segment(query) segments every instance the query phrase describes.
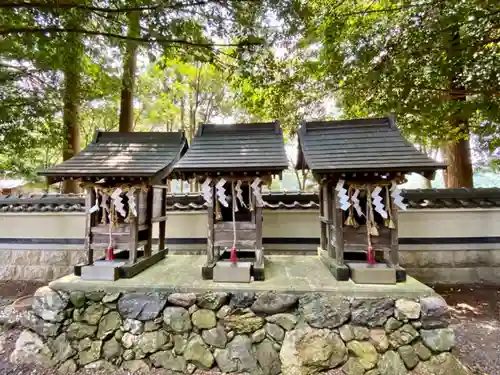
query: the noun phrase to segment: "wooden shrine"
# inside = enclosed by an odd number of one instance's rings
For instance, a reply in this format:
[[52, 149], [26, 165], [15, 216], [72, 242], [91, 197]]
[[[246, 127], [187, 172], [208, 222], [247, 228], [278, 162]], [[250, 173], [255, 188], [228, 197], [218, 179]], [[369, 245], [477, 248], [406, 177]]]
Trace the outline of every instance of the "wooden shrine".
[[297, 168], [311, 170], [319, 184], [320, 217], [321, 237], [318, 252], [320, 257], [329, 268], [337, 280], [347, 280], [351, 278], [354, 282], [380, 284], [406, 280], [405, 270], [399, 266], [398, 253], [398, 231], [397, 212], [406, 208], [397, 186], [405, 181], [405, 174], [415, 172], [432, 179], [437, 169], [445, 168], [444, 164], [436, 162], [419, 151], [404, 138], [395, 125], [394, 116], [383, 118], [373, 118], [337, 121], [313, 122], [303, 122], [299, 130], [299, 149], [297, 163]]
[[[86, 192], [86, 229], [85, 248], [88, 253], [87, 263], [75, 265], [75, 274], [89, 280], [115, 280], [119, 278], [130, 278], [164, 258], [167, 251], [165, 244], [167, 179], [175, 164], [186, 151], [188, 147], [184, 134], [180, 132], [139, 132], [135, 133], [97, 132], [93, 141], [76, 156], [58, 165], [38, 173], [47, 177], [50, 184], [68, 179], [79, 181]], [[159, 226], [159, 249], [153, 253], [152, 238], [153, 227], [157, 222]], [[106, 256], [95, 260], [94, 251], [105, 250]]]
[[175, 173], [185, 179], [195, 179], [202, 184], [203, 195], [208, 208], [207, 261], [202, 270], [202, 278], [223, 282], [250, 282], [252, 276], [254, 280], [264, 280], [264, 259], [262, 241], [262, 210], [265, 204], [261, 195], [261, 185], [270, 183], [273, 175], [280, 174], [288, 165], [281, 128], [278, 122], [266, 123], [222, 125], [205, 124], [200, 126], [188, 152], [175, 166]]

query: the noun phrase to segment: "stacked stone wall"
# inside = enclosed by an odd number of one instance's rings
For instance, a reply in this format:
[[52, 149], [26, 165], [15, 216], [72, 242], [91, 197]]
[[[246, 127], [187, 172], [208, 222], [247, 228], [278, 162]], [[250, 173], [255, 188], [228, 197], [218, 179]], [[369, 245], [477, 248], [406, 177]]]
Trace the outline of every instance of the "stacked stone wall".
[[32, 310], [24, 315], [22, 324], [25, 328], [18, 340], [10, 361], [17, 363], [35, 363], [43, 366], [58, 368], [61, 372], [72, 373], [81, 368], [112, 370], [119, 368], [132, 372], [147, 371], [154, 367], [185, 373], [201, 370], [215, 369], [225, 373], [245, 373], [254, 375], [308, 375], [339, 367], [347, 375], [468, 374], [451, 352], [454, 345], [454, 330], [449, 327], [450, 311], [444, 300], [438, 296], [421, 298], [417, 300], [382, 298], [347, 298], [315, 293], [300, 296], [267, 292], [256, 294], [249, 292], [234, 293], [208, 292], [203, 294], [183, 293], [164, 294], [156, 292], [147, 293], [61, 292], [45, 287], [37, 290]]

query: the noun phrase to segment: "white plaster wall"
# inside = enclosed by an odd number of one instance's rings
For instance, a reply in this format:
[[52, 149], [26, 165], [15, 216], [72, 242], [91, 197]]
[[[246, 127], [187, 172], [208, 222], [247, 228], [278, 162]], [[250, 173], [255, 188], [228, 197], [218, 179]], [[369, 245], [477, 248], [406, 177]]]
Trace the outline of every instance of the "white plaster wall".
[[427, 210], [413, 210], [403, 211], [398, 213], [399, 227], [399, 237], [478, 237], [485, 236], [489, 237], [500, 236], [500, 209], [429, 209]]
[[316, 211], [295, 210], [269, 211], [264, 211], [263, 230], [263, 237], [267, 238], [286, 237], [292, 238], [297, 237], [301, 238], [310, 237], [319, 238], [320, 234], [319, 218], [319, 213]]
[[0, 213], [0, 238], [83, 238], [85, 230], [85, 215], [82, 213], [54, 213]]
[[[500, 209], [462, 209], [444, 210], [409, 210], [405, 212], [399, 212], [399, 238], [466, 237], [500, 237]], [[85, 218], [83, 213], [0, 213], [0, 238], [10, 238], [77, 239], [84, 238]], [[318, 211], [292, 210], [264, 210], [263, 236], [267, 238], [277, 237], [298, 238], [310, 237], [317, 238], [320, 234], [318, 215]], [[167, 223], [167, 238], [202, 238], [206, 236], [207, 222], [206, 212], [202, 211], [181, 212], [169, 212]], [[158, 238], [158, 226], [156, 223], [153, 233], [153, 237]]]
[[[0, 213], [0, 279], [50, 279], [71, 271], [71, 267], [78, 261], [85, 259], [85, 254], [82, 250], [82, 245], [74, 244], [60, 244], [58, 240], [84, 239], [85, 217], [83, 213]], [[411, 273], [426, 282], [477, 282], [500, 283], [500, 244], [492, 243], [468, 243], [464, 239], [463, 243], [454, 244], [400, 245], [400, 261]], [[433, 209], [428, 210], [410, 210], [399, 213], [399, 238], [488, 237], [500, 237], [500, 209]], [[264, 210], [263, 234], [265, 238], [319, 238], [320, 231], [317, 210]], [[185, 212], [169, 212], [167, 224], [167, 238], [177, 239], [196, 238], [206, 238], [207, 216], [205, 211], [197, 211]], [[315, 245], [302, 245], [289, 240], [290, 244], [265, 244], [266, 251], [314, 251]], [[169, 249], [176, 252], [193, 252], [204, 253], [204, 245], [197, 244], [179, 245], [170, 244]], [[25, 241], [31, 239], [43, 239], [54, 243], [39, 244]], [[153, 237], [158, 238], [158, 224], [154, 224]], [[9, 239], [19, 239], [25, 242], [12, 243]]]
[[[207, 235], [207, 228], [208, 220], [206, 212], [194, 211], [188, 212], [179, 211], [175, 212], [169, 212], [166, 227], [166, 234], [167, 238], [205, 238]], [[153, 238], [158, 238], [159, 225], [155, 224], [153, 230]]]
[[[462, 237], [491, 237], [500, 236], [500, 209], [481, 209], [475, 210], [457, 209], [455, 210], [410, 210], [399, 213], [399, 237], [403, 238]], [[76, 239], [84, 237], [85, 219], [84, 214], [80, 213], [0, 213], [0, 238], [11, 238]], [[293, 210], [273, 211], [264, 211], [263, 234], [265, 238], [280, 237], [315, 237], [319, 237], [320, 231], [317, 211]], [[167, 223], [167, 237], [174, 238], [202, 238], [206, 236], [207, 220], [206, 212], [202, 211], [181, 212], [169, 212]], [[158, 238], [158, 225], [154, 225], [153, 237]]]

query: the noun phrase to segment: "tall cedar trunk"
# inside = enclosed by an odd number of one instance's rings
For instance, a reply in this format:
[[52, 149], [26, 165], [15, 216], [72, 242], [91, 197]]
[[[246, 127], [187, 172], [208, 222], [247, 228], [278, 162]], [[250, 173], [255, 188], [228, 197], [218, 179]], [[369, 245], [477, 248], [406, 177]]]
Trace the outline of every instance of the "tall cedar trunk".
[[447, 151], [448, 155], [447, 182], [447, 188], [473, 188], [473, 172], [470, 149], [468, 140], [464, 139], [457, 142], [451, 142], [448, 146]]
[[[122, 85], [120, 109], [119, 128], [119, 132], [133, 132], [134, 120], [133, 99], [135, 82], [137, 51], [137, 43], [132, 41], [127, 42], [126, 52], [124, 57]], [[140, 12], [130, 12], [128, 15], [128, 36], [135, 37], [139, 36], [140, 20]]]
[[466, 101], [465, 88], [461, 83], [459, 78], [463, 70], [459, 56], [460, 48], [460, 35], [458, 29], [454, 29], [451, 35], [451, 43], [449, 51], [449, 57], [452, 64], [456, 64], [450, 72], [450, 100], [457, 103], [458, 109], [449, 117], [449, 124], [451, 128], [457, 130], [455, 133], [457, 138], [448, 142], [446, 149], [446, 158], [448, 165], [446, 173], [447, 184], [447, 188], [473, 188], [473, 172], [469, 142], [469, 135], [468, 119], [461, 109], [462, 103]]
[[[81, 67], [81, 61], [83, 54], [83, 46], [81, 38], [77, 33], [68, 33], [64, 54], [64, 62], [63, 66], [64, 80], [63, 107], [63, 121], [66, 137], [63, 147], [63, 160], [68, 160], [77, 154], [80, 149], [80, 132], [78, 120], [78, 115], [80, 103]], [[64, 180], [62, 187], [62, 193], [76, 193], [80, 192], [79, 186], [77, 181], [69, 180]], [[78, 20], [73, 18], [68, 21], [68, 26], [77, 27], [79, 26]]]
[[[446, 143], [443, 144], [445, 145], [441, 145], [439, 151], [440, 152], [444, 162], [447, 166], [449, 164], [448, 161], [448, 156]], [[443, 171], [443, 175], [444, 187], [447, 188], [448, 188], [448, 174], [447, 169], [444, 169]]]
[[[181, 109], [180, 107], [181, 112], [180, 113], [181, 131], [185, 131], [185, 100], [186, 98], [184, 94], [181, 99]], [[191, 139], [188, 140], [191, 141]]]

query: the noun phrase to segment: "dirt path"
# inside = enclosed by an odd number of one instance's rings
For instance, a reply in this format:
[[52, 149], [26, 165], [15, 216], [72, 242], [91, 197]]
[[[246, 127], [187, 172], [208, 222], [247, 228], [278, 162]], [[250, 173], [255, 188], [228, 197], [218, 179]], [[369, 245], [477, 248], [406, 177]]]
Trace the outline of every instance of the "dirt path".
[[435, 290], [443, 296], [453, 310], [453, 321], [456, 337], [456, 354], [464, 365], [468, 366], [474, 375], [500, 375], [500, 288], [476, 287], [465, 286], [461, 287], [453, 287], [436, 287]]

